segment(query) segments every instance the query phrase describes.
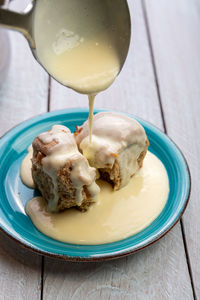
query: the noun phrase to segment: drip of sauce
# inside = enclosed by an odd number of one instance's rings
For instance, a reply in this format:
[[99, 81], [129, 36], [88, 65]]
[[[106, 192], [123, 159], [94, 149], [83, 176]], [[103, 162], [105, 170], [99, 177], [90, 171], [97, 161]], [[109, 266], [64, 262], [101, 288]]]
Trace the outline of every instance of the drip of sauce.
[[89, 123], [89, 144], [91, 144], [92, 140], [92, 133], [93, 117], [93, 113], [94, 103], [95, 97], [96, 95], [94, 94], [90, 94], [92, 95], [88, 95], [89, 101], [89, 119], [88, 117]]
[[28, 153], [24, 159], [21, 165], [20, 172], [20, 176], [22, 180], [23, 183], [27, 186], [31, 188], [35, 188], [35, 184], [34, 184], [31, 171], [32, 165], [31, 158], [32, 160], [33, 153], [33, 149], [31, 144], [28, 149]]
[[168, 177], [165, 168], [159, 159], [148, 151], [143, 167], [132, 178], [127, 186], [118, 191], [113, 191], [111, 187], [108, 183], [100, 181], [98, 183], [102, 191], [98, 195], [95, 203], [91, 206], [87, 212], [82, 213], [74, 209], [70, 209], [60, 213], [49, 213], [46, 209], [47, 205], [44, 199], [40, 197], [34, 198], [27, 203], [26, 207], [26, 211], [39, 231], [52, 238], [64, 242], [79, 244], [100, 244], [112, 242], [123, 239], [137, 233], [149, 225], [160, 213], [164, 207], [168, 197], [169, 188]]

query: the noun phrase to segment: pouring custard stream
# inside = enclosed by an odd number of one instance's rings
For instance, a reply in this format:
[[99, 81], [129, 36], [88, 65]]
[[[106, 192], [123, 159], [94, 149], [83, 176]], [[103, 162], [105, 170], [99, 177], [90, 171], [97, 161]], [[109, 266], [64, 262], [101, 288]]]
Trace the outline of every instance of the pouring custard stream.
[[[60, 82], [80, 93], [89, 95], [90, 107], [90, 126], [92, 126], [92, 120], [93, 104], [95, 95], [109, 87], [119, 73], [127, 46], [123, 39], [123, 30], [119, 28], [124, 26], [117, 21], [118, 16], [113, 13], [114, 17], [109, 15], [109, 1], [85, 0], [81, 1], [77, 0], [70, 1], [60, 0], [56, 9], [52, 10], [52, 6], [55, 5], [54, 0], [39, 0], [36, 4], [34, 35], [39, 60], [43, 62], [44, 67], [49, 70], [50, 74]], [[119, 43], [119, 34], [121, 39], [121, 43]], [[123, 47], [126, 48], [123, 54]]]
[[[47, 146], [46, 139], [41, 139], [41, 133], [34, 144], [32, 172], [37, 187], [41, 186], [40, 192], [43, 192], [43, 180], [49, 173], [50, 183], [50, 189], [49, 198], [34, 198], [27, 203], [26, 211], [38, 229], [45, 234], [60, 241], [78, 244], [100, 244], [120, 240], [138, 232], [150, 224], [160, 213], [166, 203], [169, 189], [167, 173], [161, 162], [153, 154], [148, 153], [143, 167], [131, 178], [126, 186], [122, 185], [125, 177], [110, 173], [110, 179], [119, 178], [118, 190], [113, 191], [111, 185], [105, 182], [98, 182], [101, 190], [91, 195], [91, 183], [84, 184], [87, 188], [85, 194], [78, 193], [83, 189], [82, 181], [75, 185], [75, 179], [80, 178], [80, 170], [74, 175], [74, 153], [63, 158], [63, 152], [69, 147], [63, 147], [63, 141], [60, 146], [57, 138], [51, 138], [49, 142], [53, 141], [56, 145]], [[94, 167], [89, 166], [87, 159], [94, 156], [93, 145], [97, 145], [95, 131], [95, 118], [94, 116], [93, 140], [91, 144], [94, 99], [97, 94], [110, 86], [120, 71], [127, 53], [127, 45], [123, 39], [125, 35], [123, 13], [118, 3], [127, 3], [123, 0], [116, 0], [112, 1], [106, 0], [59, 0], [56, 9], [52, 10], [55, 5], [55, 1], [51, 0], [36, 1], [34, 35], [38, 59], [54, 78], [63, 84], [82, 94], [87, 94], [89, 98], [89, 125], [87, 138], [89, 142], [84, 149], [85, 156], [78, 152], [77, 146], [74, 152], [86, 162], [86, 167], [95, 171]], [[133, 167], [141, 168], [141, 163], [146, 153], [148, 145], [148, 140], [144, 139], [144, 144], [140, 145], [140, 135], [136, 129], [136, 143], [129, 144], [123, 143], [122, 151], [111, 152], [111, 157], [118, 173], [123, 175], [123, 170], [127, 171]], [[69, 173], [65, 174], [66, 183], [73, 183], [64, 186], [65, 198], [60, 197], [63, 207], [59, 206], [58, 198], [61, 181], [60, 170], [69, 169]], [[84, 200], [90, 201], [91, 205], [84, 214], [79, 211], [68, 207], [76, 207], [80, 208], [82, 203], [77, 195], [85, 196]], [[47, 203], [52, 196], [51, 187], [53, 185], [53, 195], [57, 202], [57, 206], [50, 212], [47, 207]], [[21, 167], [21, 177], [31, 175], [30, 170], [26, 170], [23, 166], [31, 167], [27, 163], [30, 159], [30, 154]], [[60, 156], [62, 165], [51, 172], [53, 168], [47, 168], [44, 162], [51, 162], [53, 152], [53, 163], [57, 164]], [[121, 126], [113, 126], [122, 133], [118, 135], [128, 139], [130, 131], [122, 130], [126, 124], [125, 120]], [[113, 2], [118, 8], [115, 12], [107, 9]], [[132, 152], [141, 154], [129, 161]], [[75, 189], [75, 193], [70, 194], [71, 198], [66, 196], [67, 192]], [[32, 181], [23, 180], [24, 183], [29, 185]], [[96, 166], [103, 171], [109, 171], [105, 168]], [[113, 122], [109, 120], [109, 127], [103, 123], [108, 129]], [[96, 185], [94, 175], [91, 181]], [[114, 145], [119, 141], [114, 139]], [[81, 174], [84, 180], [86, 174]], [[65, 207], [65, 212], [59, 212]], [[121, 161], [126, 162], [124, 167]], [[144, 131], [141, 137], [145, 137]], [[75, 203], [71, 200], [76, 199]], [[39, 151], [42, 156], [38, 155]]]

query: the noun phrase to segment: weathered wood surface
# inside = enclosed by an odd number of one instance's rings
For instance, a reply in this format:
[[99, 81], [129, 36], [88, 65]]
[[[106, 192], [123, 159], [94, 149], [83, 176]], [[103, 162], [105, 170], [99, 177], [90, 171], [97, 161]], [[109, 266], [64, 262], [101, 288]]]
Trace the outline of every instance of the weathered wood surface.
[[[140, 0], [129, 0], [133, 29], [132, 43], [127, 61], [120, 75], [111, 88], [97, 97], [95, 107], [103, 107], [134, 114], [151, 122], [160, 128], [164, 130], [159, 97], [161, 96], [166, 126], [169, 134], [182, 148], [189, 162], [192, 173], [193, 181], [192, 199], [184, 217], [184, 224], [196, 295], [200, 298], [199, 286], [200, 278], [199, 267], [200, 233], [198, 217], [199, 213], [198, 196], [199, 189], [197, 178], [199, 178], [198, 159], [200, 152], [199, 146], [196, 140], [200, 133], [200, 126], [198, 120], [200, 87], [200, 68], [199, 7], [199, 1], [174, 0], [176, 1], [158, 0], [144, 1], [147, 9], [147, 19], [150, 26], [147, 28]], [[3, 234], [0, 234], [0, 299], [40, 299], [41, 295], [40, 287], [43, 282], [43, 299], [142, 299], [194, 299], [180, 224], [178, 224], [169, 234], [152, 246], [134, 255], [118, 260], [101, 263], [71, 263], [45, 258], [44, 263], [44, 275], [41, 266], [41, 257], [22, 248]], [[16, 33], [9, 33], [11, 45], [11, 57], [8, 73], [0, 90], [0, 136], [14, 125], [32, 116], [47, 110], [48, 82], [48, 76], [34, 60], [26, 42], [23, 37]], [[87, 98], [65, 88], [52, 80], [50, 98], [50, 109], [54, 110], [63, 108], [87, 106]], [[23, 9], [29, 0], [17, 0], [12, 2], [12, 8]], [[147, 33], [149, 28], [153, 48], [151, 54]], [[152, 53], [155, 62], [156, 69], [152, 68]], [[156, 80], [159, 85], [157, 90]]]
[[187, 247], [190, 261], [196, 294], [196, 298], [200, 299], [200, 201], [199, 197], [200, 193], [200, 186], [199, 182], [200, 174], [199, 162], [200, 152], [200, 145], [199, 141], [200, 135], [200, 54], [200, 36], [199, 32], [200, 24], [200, 2], [195, 0], [189, 1], [185, 0], [167, 1], [169, 0], [150, 1], [146, 0], [147, 13], [157, 74], [167, 131], [170, 137], [172, 137], [182, 150], [189, 164], [192, 177], [192, 190], [189, 205], [183, 218], [183, 223], [185, 230]]
[[[44, 276], [43, 299], [112, 299], [193, 299], [191, 286], [185, 254], [180, 224], [178, 224], [168, 235], [156, 244], [141, 252], [129, 257], [114, 261], [101, 263], [65, 263], [46, 258], [44, 262]], [[98, 96], [95, 103], [95, 107], [102, 107], [131, 113], [146, 119], [163, 129], [163, 125], [153, 69], [142, 9], [140, 1], [136, 0], [133, 2], [129, 0], [132, 17], [133, 33], [131, 46], [126, 64], [121, 74], [111, 88]], [[63, 87], [52, 79], [50, 108], [53, 110], [71, 107], [85, 107], [87, 104], [87, 97], [79, 95], [72, 91]]]
[[[34, 60], [27, 43], [21, 35], [13, 32], [9, 32], [10, 46], [10, 63], [7, 75], [1, 85], [0, 90], [0, 136], [12, 127], [20, 122], [37, 114], [46, 111], [47, 105], [47, 97], [48, 77], [38, 64]], [[40, 299], [41, 291], [41, 257], [23, 248], [2, 233], [0, 233], [0, 299], [17, 300]], [[12, 7], [14, 10], [20, 2], [20, 8], [24, 8], [25, 1], [13, 2]]]

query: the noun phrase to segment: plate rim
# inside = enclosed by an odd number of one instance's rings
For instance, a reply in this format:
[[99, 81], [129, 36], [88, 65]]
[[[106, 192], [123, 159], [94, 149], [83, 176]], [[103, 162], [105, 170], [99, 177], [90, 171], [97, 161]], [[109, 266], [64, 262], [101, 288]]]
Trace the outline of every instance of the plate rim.
[[[19, 245], [31, 251], [40, 255], [44, 255], [52, 258], [61, 259], [66, 261], [83, 262], [94, 262], [103, 261], [121, 258], [125, 256], [133, 254], [139, 251], [144, 249], [153, 244], [159, 240], [164, 236], [176, 225], [183, 215], [185, 211], [188, 204], [191, 192], [191, 187], [192, 183], [190, 170], [186, 159], [181, 149], [177, 145], [166, 133], [150, 122], [143, 119], [135, 115], [124, 112], [117, 111], [109, 109], [100, 108], [94, 109], [94, 113], [105, 111], [110, 111], [126, 115], [136, 119], [137, 121], [141, 121], [150, 127], [155, 129], [162, 135], [169, 140], [178, 151], [182, 158], [185, 165], [188, 177], [188, 194], [183, 206], [176, 218], [163, 232], [159, 234], [150, 241], [143, 245], [139, 246], [135, 249], [130, 250], [126, 249], [119, 250], [118, 254], [116, 250], [111, 254], [106, 253], [98, 254], [98, 256], [72, 256], [65, 254], [61, 254], [50, 252], [46, 250], [42, 250], [37, 246], [27, 241], [22, 241], [17, 237], [6, 229], [2, 227], [1, 218], [0, 221], [0, 230]], [[49, 112], [42, 113], [34, 116], [23, 121], [14, 126], [4, 133], [0, 138], [0, 147], [6, 136], [9, 140], [9, 134], [13, 134], [13, 131], [20, 130], [20, 127], [27, 123], [27, 126], [35, 124], [40, 121], [47, 118], [62, 114], [79, 113], [88, 113], [88, 108], [82, 107], [80, 108], [72, 108], [66, 109], [56, 110]]]

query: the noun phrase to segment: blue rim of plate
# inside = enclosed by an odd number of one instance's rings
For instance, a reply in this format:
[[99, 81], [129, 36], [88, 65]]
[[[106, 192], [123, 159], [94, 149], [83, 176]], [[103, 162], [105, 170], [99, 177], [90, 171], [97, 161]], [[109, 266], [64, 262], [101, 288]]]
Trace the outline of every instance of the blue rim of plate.
[[[88, 109], [71, 109], [51, 112], [40, 115], [26, 121], [18, 125], [5, 134], [0, 140], [0, 177], [2, 183], [0, 189], [0, 228], [7, 234], [16, 241], [27, 248], [40, 254], [57, 258], [74, 261], [99, 261], [117, 258], [134, 253], [150, 245], [158, 240], [168, 232], [178, 221], [184, 212], [188, 202], [191, 188], [191, 179], [189, 169], [186, 161], [182, 153], [170, 138], [157, 128], [148, 122], [129, 114], [124, 114], [137, 120], [144, 128], [150, 142], [149, 150], [157, 156], [163, 163], [168, 173], [170, 189], [168, 200], [164, 208], [160, 214], [150, 225], [140, 232], [123, 240], [111, 243], [98, 245], [78, 245], [59, 242], [48, 237], [39, 232], [34, 226], [24, 210], [25, 203], [36, 193], [22, 184], [19, 174], [20, 165], [27, 152], [27, 148], [32, 142], [35, 136], [44, 131], [50, 129], [53, 124], [62, 124], [68, 127], [73, 131], [75, 130], [75, 125], [80, 125], [88, 118]], [[98, 109], [93, 111], [96, 113], [102, 111], [109, 111], [104, 109]]]

